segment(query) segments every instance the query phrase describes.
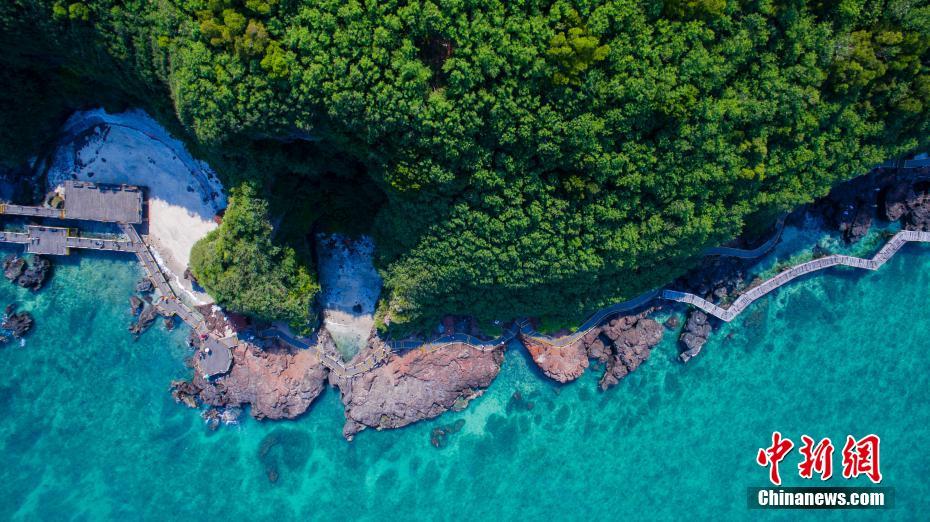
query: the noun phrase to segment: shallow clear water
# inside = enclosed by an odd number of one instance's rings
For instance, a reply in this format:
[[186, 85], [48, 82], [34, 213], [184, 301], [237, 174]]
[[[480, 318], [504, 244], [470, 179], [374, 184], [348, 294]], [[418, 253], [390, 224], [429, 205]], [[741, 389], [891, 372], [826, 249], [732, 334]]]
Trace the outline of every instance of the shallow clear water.
[[[342, 414], [336, 391], [329, 389], [305, 417], [291, 422], [255, 422], [210, 433], [195, 412], [175, 404], [167, 391], [170, 380], [187, 375], [183, 328], [168, 334], [159, 324], [135, 342], [127, 332], [127, 300], [141, 271], [130, 258], [81, 255], [60, 263], [48, 287], [34, 296], [0, 280], [0, 304], [17, 299], [37, 317], [37, 327], [24, 348], [10, 344], [0, 349], [0, 519], [46, 520], [309, 519], [533, 520], [542, 519], [696, 519], [794, 518], [812, 513], [747, 511], [746, 487], [766, 485], [766, 471], [753, 462], [758, 448], [768, 443], [774, 429], [796, 440], [804, 433], [841, 441], [847, 433], [881, 435], [884, 484], [896, 488], [896, 508], [883, 514], [899, 519], [920, 519], [930, 506], [929, 373], [926, 368], [926, 342], [930, 337], [930, 246], [908, 245], [877, 274], [838, 270], [796, 283], [752, 306], [743, 316], [716, 332], [702, 354], [686, 366], [675, 362], [674, 334], [669, 333], [645, 365], [610, 392], [597, 392], [595, 371], [569, 386], [556, 386], [535, 373], [520, 349], [509, 350], [501, 376], [466, 410], [395, 432], [362, 432], [351, 445], [340, 438]], [[441, 450], [430, 446], [431, 429], [462, 420], [466, 421]], [[782, 473], [788, 484], [796, 484], [796, 451], [785, 460]], [[833, 512], [832, 517], [873, 518], [875, 513]], [[827, 485], [848, 485], [836, 476]], [[276, 483], [269, 482], [269, 470], [279, 474]], [[520, 390], [523, 402], [511, 397]]]

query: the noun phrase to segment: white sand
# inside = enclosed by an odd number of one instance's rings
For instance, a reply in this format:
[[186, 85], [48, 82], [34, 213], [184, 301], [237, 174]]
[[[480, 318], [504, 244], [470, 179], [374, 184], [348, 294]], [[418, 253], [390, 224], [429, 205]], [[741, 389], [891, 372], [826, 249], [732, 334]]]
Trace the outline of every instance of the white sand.
[[374, 325], [374, 312], [383, 282], [373, 265], [374, 242], [365, 236], [355, 241], [344, 236], [321, 234], [316, 237], [319, 262], [318, 270], [322, 289], [323, 325], [330, 334], [343, 358], [347, 360], [357, 353], [366, 344]]
[[[100, 109], [76, 113], [65, 124], [66, 135], [55, 154], [48, 176], [49, 189], [53, 190], [65, 180], [76, 179], [100, 183], [127, 184], [147, 187], [148, 215], [148, 240], [154, 248], [159, 263], [173, 275], [175, 285], [190, 297], [195, 305], [213, 302], [208, 294], [195, 291], [182, 276], [189, 263], [191, 248], [198, 240], [217, 227], [214, 217], [226, 206], [225, 193], [215, 174], [206, 164], [192, 158], [181, 142], [171, 137], [165, 129], [143, 112], [133, 111], [111, 115]], [[85, 139], [76, 139], [79, 134], [96, 126], [96, 131]]]

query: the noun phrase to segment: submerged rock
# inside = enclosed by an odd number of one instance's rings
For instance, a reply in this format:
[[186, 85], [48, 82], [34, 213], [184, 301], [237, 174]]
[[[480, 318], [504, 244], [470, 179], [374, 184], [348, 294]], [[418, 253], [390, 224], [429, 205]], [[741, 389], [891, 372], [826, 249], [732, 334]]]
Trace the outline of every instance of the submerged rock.
[[678, 356], [682, 362], [687, 362], [691, 359], [699, 354], [702, 348], [707, 341], [712, 329], [706, 314], [699, 310], [692, 310], [689, 315], [682, 333], [679, 339], [685, 350]]
[[452, 424], [436, 427], [431, 431], [430, 442], [435, 448], [441, 448], [445, 446], [447, 442], [447, 437], [452, 434], [456, 433], [464, 427], [465, 423], [465, 419], [459, 419]]
[[135, 287], [136, 291], [140, 293], [149, 293], [154, 291], [154, 286], [151, 280], [147, 277], [144, 277], [138, 281]]
[[300, 350], [286, 346], [268, 346], [264, 350], [244, 341], [233, 349], [233, 363], [229, 372], [214, 382], [204, 378], [201, 371], [196, 371], [192, 383], [199, 390], [198, 395], [203, 403], [219, 408], [251, 406], [251, 415], [257, 419], [277, 419], [294, 418], [304, 413], [323, 390], [326, 379], [327, 369], [323, 367], [315, 350]]
[[136, 315], [140, 313], [144, 305], [144, 301], [137, 296], [133, 295], [129, 299], [131, 315]]
[[[411, 350], [398, 354], [393, 352], [384, 364], [352, 378], [342, 378], [330, 373], [330, 382], [340, 389], [345, 410], [346, 422], [343, 429], [344, 436], [350, 441], [355, 434], [369, 427], [380, 429], [398, 428], [420, 420], [433, 418], [450, 409], [463, 409], [471, 399], [479, 396], [498, 374], [504, 358], [505, 345], [484, 351], [467, 345], [455, 343], [431, 351]], [[380, 340], [373, 336], [366, 349], [356, 356], [356, 360], [364, 360], [371, 353], [380, 349]]]
[[30, 331], [34, 324], [34, 320], [30, 313], [26, 312], [15, 312], [15, 306], [11, 304], [6, 307], [6, 312], [0, 327], [11, 332], [14, 338], [20, 338], [24, 336]]
[[[171, 393], [176, 402], [183, 403], [191, 408], [198, 408], [197, 397], [201, 389], [196, 385], [191, 382], [183, 380], [176, 380], [171, 382]], [[203, 417], [209, 421], [209, 416], [204, 412]]]

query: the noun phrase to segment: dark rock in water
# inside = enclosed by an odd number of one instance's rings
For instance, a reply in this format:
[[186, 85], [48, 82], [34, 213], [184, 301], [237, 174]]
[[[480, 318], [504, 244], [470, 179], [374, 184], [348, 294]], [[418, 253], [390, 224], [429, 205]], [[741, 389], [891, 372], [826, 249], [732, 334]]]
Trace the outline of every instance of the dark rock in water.
[[279, 477], [279, 473], [277, 469], [278, 468], [273, 467], [272, 468], [268, 468], [267, 473], [268, 478], [271, 483], [276, 483]]
[[896, 221], [902, 217], [908, 210], [908, 201], [916, 200], [916, 194], [911, 183], [896, 183], [889, 188], [885, 195], [884, 202], [884, 210], [885, 218], [890, 221]]
[[215, 409], [210, 409], [206, 410], [200, 415], [205, 421], [208, 427], [211, 431], [215, 431], [219, 427], [220, 421], [220, 416], [219, 412]]
[[712, 329], [706, 314], [699, 310], [694, 310], [690, 313], [683, 332], [679, 339], [685, 349], [679, 356], [682, 362], [687, 362], [694, 357], [699, 354], [702, 348], [707, 341]]
[[728, 296], [733, 294], [736, 290], [743, 285], [746, 274], [746, 269], [751, 261], [732, 257], [711, 256], [704, 258], [700, 266], [690, 271], [673, 283], [671, 287], [697, 295], [711, 302], [718, 303]]
[[144, 277], [138, 281], [135, 288], [137, 292], [142, 293], [149, 293], [154, 290], [154, 286], [152, 282], [148, 277]]
[[664, 326], [670, 330], [676, 329], [680, 323], [679, 317], [676, 315], [672, 315], [664, 322]]
[[465, 423], [465, 419], [459, 419], [452, 424], [442, 426], [434, 428], [431, 432], [430, 441], [433, 446], [437, 448], [441, 448], [445, 446], [448, 435], [454, 434], [461, 430]]
[[27, 312], [22, 312], [16, 313], [13, 305], [9, 305], [6, 309], [6, 314], [0, 326], [4, 329], [11, 331], [14, 338], [21, 338], [31, 329], [34, 323], [33, 317]]
[[930, 231], [930, 194], [920, 194], [913, 199], [908, 201], [908, 211], [904, 220], [904, 226], [909, 230]]
[[171, 331], [175, 328], [176, 324], [176, 322], [173, 315], [170, 317], [165, 317], [164, 320], [164, 325], [167, 331]]
[[135, 335], [139, 335], [151, 326], [157, 316], [157, 312], [154, 306], [149, 305], [144, 307], [134, 323], [129, 328], [130, 332]]
[[[171, 382], [171, 393], [176, 402], [182, 402], [188, 406], [188, 407], [196, 409], [198, 407], [196, 399], [201, 390], [201, 388], [191, 382], [183, 380], [176, 380]], [[206, 413], [204, 418], [207, 418]], [[215, 410], [210, 410], [215, 412]]]
[[3, 260], [4, 275], [9, 281], [14, 282], [18, 279], [26, 267], [26, 263], [24, 259], [19, 257], [14, 254], [11, 254]]
[[32, 263], [20, 274], [16, 281], [19, 286], [37, 291], [41, 288], [45, 281], [51, 268], [51, 262], [46, 258], [35, 254], [32, 259]]
[[144, 305], [144, 301], [137, 296], [134, 295], [129, 298], [131, 314], [136, 315], [141, 312]]
[[826, 225], [841, 232], [845, 240], [850, 243], [858, 241], [869, 229], [880, 188], [886, 183], [886, 178], [881, 176], [862, 176], [848, 182], [837, 185], [829, 194], [812, 205], [811, 210], [822, 217]]
[[858, 241], [867, 234], [870, 228], [872, 220], [872, 212], [870, 208], [860, 206], [857, 210], [853, 219], [843, 230], [844, 239], [849, 243], [854, 243]]
[[430, 440], [431, 443], [434, 447], [439, 448], [443, 445], [445, 434], [445, 432], [441, 427], [437, 427], [432, 430]]

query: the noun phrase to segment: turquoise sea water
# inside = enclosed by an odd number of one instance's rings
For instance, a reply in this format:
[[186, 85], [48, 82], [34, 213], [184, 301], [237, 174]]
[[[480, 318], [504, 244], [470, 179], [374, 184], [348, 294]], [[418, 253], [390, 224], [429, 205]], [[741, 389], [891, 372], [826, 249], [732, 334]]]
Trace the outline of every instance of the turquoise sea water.
[[[839, 447], [848, 432], [859, 436], [872, 432], [882, 437], [881, 465], [886, 485], [896, 489], [896, 508], [881, 515], [901, 520], [925, 518], [930, 504], [930, 414], [927, 345], [930, 338], [930, 246], [909, 245], [877, 274], [835, 270], [827, 276], [803, 280], [754, 305], [740, 318], [716, 332], [702, 354], [686, 366], [675, 362], [675, 336], [671, 331], [646, 364], [608, 393], [596, 391], [596, 371], [570, 385], [556, 386], [533, 371], [521, 349], [510, 349], [500, 377], [467, 410], [397, 431], [361, 433], [352, 444], [341, 439], [342, 412], [336, 391], [328, 390], [306, 415], [296, 421], [262, 422], [251, 420], [209, 433], [196, 412], [175, 404], [167, 391], [170, 380], [188, 375], [184, 328], [169, 333], [159, 324], [135, 342], [127, 332], [127, 300], [141, 271], [130, 258], [84, 255], [60, 263], [48, 287], [34, 296], [0, 280], [0, 305], [16, 299], [35, 314], [38, 325], [25, 346], [7, 345], [0, 349], [0, 519], [27, 520], [589, 520], [798, 518], [798, 512], [748, 512], [745, 488], [766, 485], [767, 471], [754, 463], [756, 451], [778, 430], [797, 441], [802, 433], [831, 437]], [[465, 425], [440, 450], [430, 445], [430, 430], [462, 419]], [[785, 460], [781, 471], [787, 483], [796, 485], [797, 450]], [[876, 513], [816, 513], [816, 517], [872, 519]], [[849, 485], [836, 475], [827, 485]], [[839, 476], [839, 448], [834, 463]]]

